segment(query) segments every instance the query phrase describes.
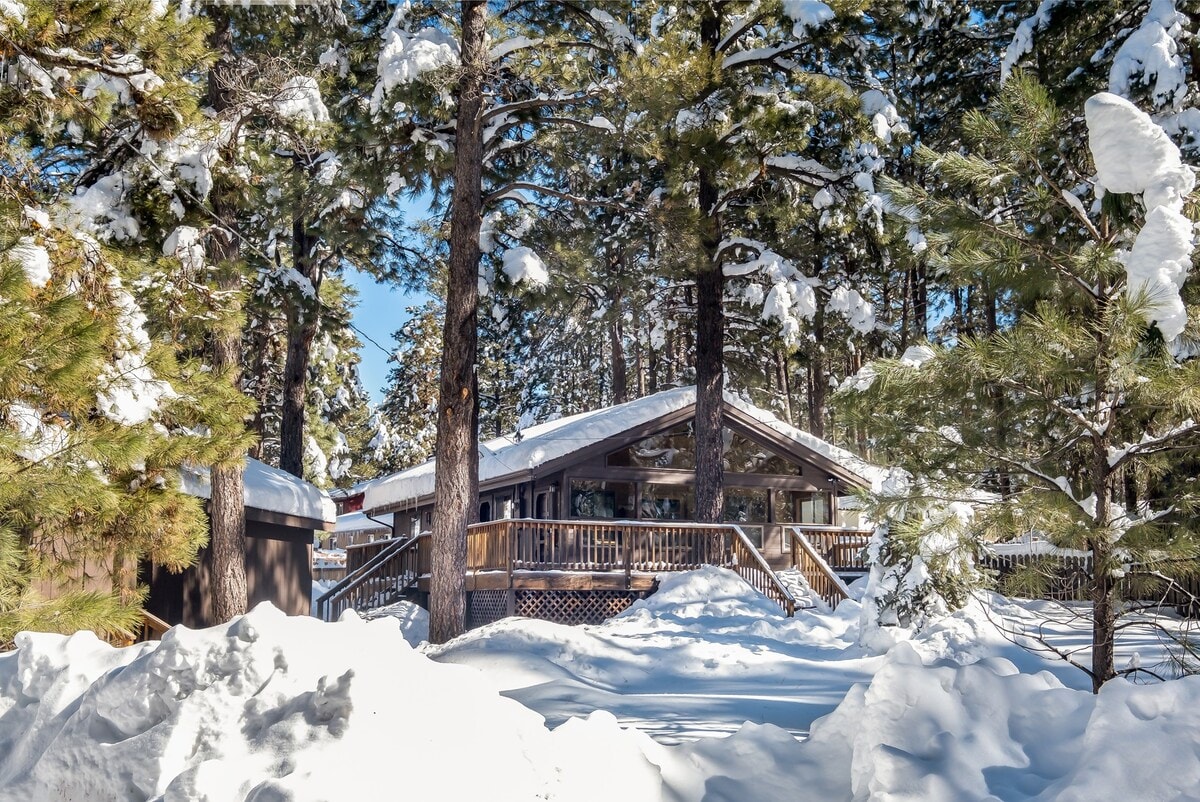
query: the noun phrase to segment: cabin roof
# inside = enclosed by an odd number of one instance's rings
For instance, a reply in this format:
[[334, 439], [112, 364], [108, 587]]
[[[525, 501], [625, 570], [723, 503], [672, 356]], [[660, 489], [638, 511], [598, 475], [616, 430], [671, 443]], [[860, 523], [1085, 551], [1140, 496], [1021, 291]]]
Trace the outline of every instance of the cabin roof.
[[[296, 525], [326, 530], [331, 530], [337, 519], [335, 505], [327, 492], [304, 480], [252, 458], [247, 458], [244, 477], [244, 504], [249, 512], [254, 511], [297, 519]], [[184, 492], [196, 497], [211, 499], [211, 482], [209, 468], [188, 466], [181, 471], [181, 487]]]
[[390, 531], [393, 523], [393, 516], [390, 512], [371, 517], [362, 512], [352, 512], [339, 515], [336, 522], [335, 532], [340, 534], [364, 532], [385, 531]]
[[[481, 484], [511, 477], [514, 482], [527, 480], [538, 469], [631, 431], [645, 428], [659, 420], [670, 421], [694, 412], [696, 398], [695, 387], [688, 386], [669, 390], [622, 404], [558, 419], [480, 443], [479, 480]], [[746, 423], [791, 441], [841, 473], [854, 484], [873, 485], [880, 481], [885, 472], [847, 451], [781, 421], [772, 414], [726, 392], [724, 396], [727, 414], [737, 414]], [[365, 483], [364, 510], [371, 511], [409, 504], [434, 494], [434, 463], [432, 459], [410, 469]]]

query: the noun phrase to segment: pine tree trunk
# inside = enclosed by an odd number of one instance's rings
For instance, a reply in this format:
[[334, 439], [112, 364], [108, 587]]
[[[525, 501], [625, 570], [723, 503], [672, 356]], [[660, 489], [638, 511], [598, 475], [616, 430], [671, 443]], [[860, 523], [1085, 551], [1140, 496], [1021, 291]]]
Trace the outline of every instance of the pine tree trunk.
[[[248, 604], [245, 557], [244, 463], [211, 466], [211, 497], [209, 506], [211, 531], [210, 547], [212, 571], [211, 605], [214, 622], [222, 623], [246, 612]], [[234, 86], [232, 29], [226, 11], [213, 10], [214, 28], [209, 44], [220, 55], [208, 75], [208, 103], [218, 114], [232, 106]], [[228, 298], [237, 298], [242, 288], [238, 267], [239, 247], [234, 233], [225, 228], [212, 232], [208, 239], [208, 258], [218, 269], [217, 289]], [[213, 332], [210, 349], [210, 360], [213, 372], [236, 387], [240, 384], [241, 337], [240, 324]], [[212, 210], [221, 221], [232, 220], [236, 212], [235, 203], [217, 186], [211, 197]], [[231, 311], [236, 317], [241, 312], [240, 303]]]
[[297, 287], [292, 289], [287, 306], [287, 350], [283, 380], [280, 431], [280, 469], [298, 477], [303, 477], [304, 432], [307, 384], [312, 344], [316, 336], [319, 320], [319, 295], [321, 280], [318, 267], [311, 252], [317, 241], [308, 231], [303, 217], [298, 214], [293, 217], [293, 267], [310, 282], [314, 293], [312, 298], [304, 297]]
[[622, 321], [622, 289], [615, 283], [619, 280], [621, 259], [615, 252], [609, 259], [610, 282], [606, 290], [608, 305], [608, 336], [610, 344], [610, 362], [612, 377], [612, 404], [620, 404], [628, 401], [628, 364], [623, 342], [624, 336]]
[[[717, 258], [721, 235], [716, 178], [710, 165], [702, 165], [698, 171], [698, 198], [701, 221], [701, 254], [696, 276], [696, 300], [697, 320], [695, 356], [697, 397], [695, 431], [696, 453], [695, 483], [696, 517], [699, 522], [719, 523], [723, 515], [723, 465], [722, 414], [724, 367], [723, 349], [725, 324], [722, 305], [724, 284], [722, 267]], [[700, 43], [715, 60], [720, 34], [720, 5], [709, 7], [701, 22]]]
[[478, 240], [482, 214], [482, 86], [487, 64], [484, 42], [486, 2], [462, 2], [461, 73], [457, 90], [457, 114], [448, 283], [439, 391], [435, 478], [435, 506], [431, 534], [430, 638], [433, 643], [443, 643], [462, 633], [465, 626], [466, 527], [474, 520], [478, 495], [478, 398], [475, 374], [477, 340], [478, 270], [480, 252]]
[[818, 437], [824, 438], [828, 399], [828, 368], [824, 340], [824, 305], [819, 303], [813, 322], [813, 342], [811, 346], [810, 373], [809, 412], [808, 420], [809, 432]]

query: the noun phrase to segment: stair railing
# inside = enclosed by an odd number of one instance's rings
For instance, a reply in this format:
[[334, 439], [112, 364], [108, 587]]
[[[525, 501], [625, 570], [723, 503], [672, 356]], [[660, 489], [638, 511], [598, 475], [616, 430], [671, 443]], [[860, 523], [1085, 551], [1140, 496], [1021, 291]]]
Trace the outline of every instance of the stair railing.
[[316, 615], [324, 621], [334, 621], [347, 609], [363, 610], [385, 605], [397, 598], [416, 583], [420, 576], [419, 555], [419, 544], [430, 536], [428, 532], [407, 539], [399, 538], [387, 546], [371, 559], [350, 573], [316, 601]]
[[831, 608], [835, 608], [841, 601], [850, 597], [850, 591], [844, 582], [815, 548], [800, 529], [796, 527], [788, 527], [784, 530], [790, 533], [793, 564], [801, 573], [812, 590]]
[[732, 535], [733, 569], [748, 583], [757, 590], [778, 603], [784, 610], [787, 617], [794, 617], [796, 608], [795, 599], [744, 532], [737, 525], [729, 525]]

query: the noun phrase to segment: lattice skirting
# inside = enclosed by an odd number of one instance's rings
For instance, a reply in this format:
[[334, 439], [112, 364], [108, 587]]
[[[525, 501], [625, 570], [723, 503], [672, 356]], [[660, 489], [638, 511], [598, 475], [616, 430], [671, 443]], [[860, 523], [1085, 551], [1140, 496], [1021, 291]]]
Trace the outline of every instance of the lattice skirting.
[[467, 628], [476, 628], [509, 616], [508, 593], [514, 594], [512, 614], [567, 624], [597, 624], [627, 609], [633, 602], [645, 597], [649, 593], [638, 591], [609, 590], [577, 591], [573, 590], [476, 590], [467, 593]]
[[466, 625], [468, 629], [475, 628], [496, 621], [509, 615], [507, 598], [509, 591], [503, 590], [476, 590], [467, 593], [467, 617]]
[[517, 590], [515, 600], [515, 613], [519, 615], [567, 624], [594, 624], [599, 623], [625, 610], [635, 601], [644, 597], [644, 593], [638, 591], [606, 590], [581, 591], [555, 590], [543, 591]]

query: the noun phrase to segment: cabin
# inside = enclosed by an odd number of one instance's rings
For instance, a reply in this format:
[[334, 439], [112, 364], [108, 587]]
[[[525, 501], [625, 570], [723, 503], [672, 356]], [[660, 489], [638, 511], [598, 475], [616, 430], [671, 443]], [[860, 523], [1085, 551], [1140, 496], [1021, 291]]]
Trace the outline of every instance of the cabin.
[[[249, 457], [246, 464], [244, 493], [246, 525], [245, 553], [247, 582], [250, 606], [267, 600], [288, 614], [305, 615], [311, 611], [313, 542], [317, 533], [333, 532], [336, 520], [335, 505], [326, 492], [303, 480]], [[145, 605], [147, 612], [169, 625], [182, 624], [195, 628], [218, 624], [213, 615], [208, 590], [211, 572], [211, 551], [206, 546], [200, 553], [197, 563], [176, 575], [159, 566], [145, 564], [140, 568], [140, 582], [150, 589]], [[211, 485], [207, 468], [187, 468], [182, 473], [183, 491], [203, 499], [211, 498]]]
[[[480, 444], [478, 522], [468, 530], [468, 626], [516, 614], [574, 623], [604, 620], [654, 591], [659, 573], [711, 564], [730, 566], [792, 613], [797, 602], [778, 572], [800, 567], [809, 585], [833, 602], [845, 595], [844, 573], [862, 573], [866, 532], [842, 516], [849, 492], [876, 483], [883, 472], [852, 454], [788, 424], [732, 394], [724, 395], [725, 513], [723, 524], [696, 523], [694, 489], [696, 397], [694, 387], [681, 387], [619, 405], [541, 424]], [[390, 514], [393, 538], [347, 546], [346, 578], [316, 602], [318, 615], [332, 621], [343, 609], [381, 606], [405, 595], [424, 602], [429, 580], [428, 533], [433, 515], [434, 463], [430, 461], [411, 469], [364, 483], [339, 504], [377, 521]]]

